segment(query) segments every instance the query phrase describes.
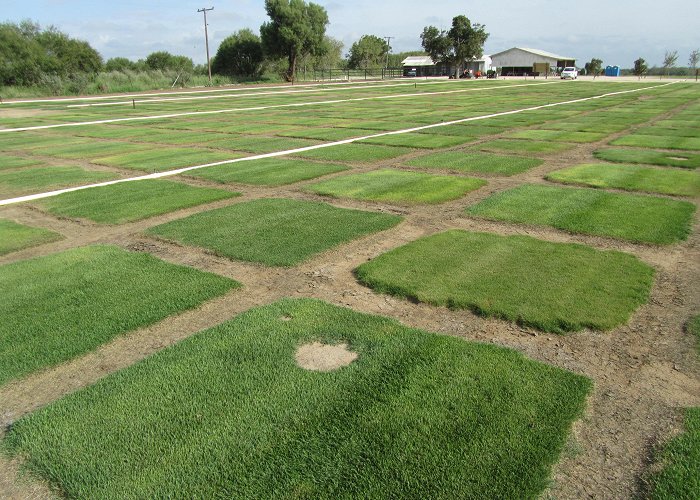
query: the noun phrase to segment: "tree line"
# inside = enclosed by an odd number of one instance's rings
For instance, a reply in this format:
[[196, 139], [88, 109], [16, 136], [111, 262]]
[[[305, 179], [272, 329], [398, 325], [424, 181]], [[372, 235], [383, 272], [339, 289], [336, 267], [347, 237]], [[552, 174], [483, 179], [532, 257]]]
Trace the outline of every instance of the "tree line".
[[[629, 74], [637, 76], [640, 78], [647, 76], [669, 76], [672, 74], [675, 76], [695, 76], [700, 60], [700, 49], [695, 49], [689, 55], [687, 68], [677, 66], [679, 56], [678, 51], [666, 51], [664, 57], [662, 66], [658, 67], [649, 67], [647, 62], [644, 58], [640, 57], [634, 61], [631, 68], [621, 70], [621, 74]], [[603, 74], [603, 60], [594, 57], [590, 62], [585, 63], [584, 70], [586, 74], [594, 76], [594, 78]]]

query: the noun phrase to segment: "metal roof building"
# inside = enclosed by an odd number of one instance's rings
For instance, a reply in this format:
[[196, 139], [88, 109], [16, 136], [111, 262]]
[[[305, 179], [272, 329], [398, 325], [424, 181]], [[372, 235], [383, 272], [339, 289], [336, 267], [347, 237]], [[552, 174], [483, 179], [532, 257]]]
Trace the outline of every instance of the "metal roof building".
[[556, 68], [563, 68], [567, 66], [575, 66], [575, 58], [559, 55], [549, 52], [537, 49], [514, 47], [513, 48], [491, 55], [492, 62], [492, 66], [499, 68], [501, 74], [505, 75], [510, 74], [516, 75], [533, 74], [533, 68], [535, 64], [547, 64], [551, 67]]

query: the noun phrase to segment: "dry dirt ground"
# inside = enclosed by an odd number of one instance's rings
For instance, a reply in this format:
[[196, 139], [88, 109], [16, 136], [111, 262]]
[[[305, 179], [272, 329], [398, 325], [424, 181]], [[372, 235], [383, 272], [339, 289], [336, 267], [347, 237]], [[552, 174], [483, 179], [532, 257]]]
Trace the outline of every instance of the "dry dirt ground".
[[[700, 405], [700, 361], [693, 338], [682, 330], [687, 319], [700, 311], [700, 218], [696, 212], [692, 235], [686, 242], [668, 247], [633, 244], [605, 238], [574, 235], [548, 228], [483, 221], [464, 217], [464, 208], [496, 192], [527, 182], [544, 184], [543, 175], [559, 168], [593, 160], [592, 151], [609, 141], [612, 136], [599, 143], [576, 146], [564, 153], [552, 156], [542, 166], [514, 177], [487, 177], [489, 184], [461, 199], [437, 205], [403, 206], [348, 200], [332, 200], [300, 191], [300, 187], [313, 181], [275, 188], [232, 185], [227, 188], [245, 193], [240, 197], [119, 226], [102, 226], [90, 222], [57, 218], [24, 204], [0, 208], [0, 217], [55, 230], [66, 236], [64, 240], [0, 257], [1, 264], [95, 243], [113, 243], [129, 250], [149, 252], [164, 260], [231, 277], [245, 284], [243, 288], [208, 302], [202, 306], [119, 338], [80, 358], [0, 387], [0, 429], [26, 414], [199, 331], [218, 324], [243, 311], [287, 297], [312, 297], [364, 312], [392, 317], [407, 325], [452, 336], [515, 348], [531, 358], [591, 377], [596, 384], [584, 416], [576, 425], [559, 463], [554, 467], [552, 484], [544, 498], [627, 498], [644, 496], [654, 448], [682, 429], [682, 408]], [[614, 249], [634, 254], [657, 269], [650, 302], [636, 311], [628, 324], [607, 332], [586, 331], [562, 336], [543, 333], [500, 320], [483, 318], [466, 311], [458, 311], [414, 303], [374, 293], [356, 282], [352, 270], [364, 262], [402, 244], [450, 228], [527, 235], [553, 242], [578, 242], [600, 249]], [[274, 268], [229, 260], [197, 248], [165, 242], [143, 234], [143, 229], [200, 211], [264, 197], [321, 200], [340, 206], [402, 214], [406, 219], [395, 228], [350, 242], [325, 252], [294, 268]], [[45, 498], [53, 495], [46, 485], [20, 474], [18, 462], [0, 458], [0, 498]], [[392, 160], [354, 170], [358, 171], [396, 165]], [[184, 179], [194, 185], [213, 185], [206, 182]]]

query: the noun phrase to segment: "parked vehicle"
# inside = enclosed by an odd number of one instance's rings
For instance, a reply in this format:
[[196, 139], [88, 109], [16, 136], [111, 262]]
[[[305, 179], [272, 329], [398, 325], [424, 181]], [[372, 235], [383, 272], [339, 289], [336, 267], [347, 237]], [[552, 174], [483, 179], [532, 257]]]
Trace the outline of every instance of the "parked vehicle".
[[412, 70], [408, 70], [406, 74], [407, 77], [415, 77], [417, 76], [417, 72], [416, 69], [410, 69]]
[[578, 72], [576, 68], [574, 67], [565, 67], [561, 74], [561, 79], [571, 79], [575, 80], [578, 76]]

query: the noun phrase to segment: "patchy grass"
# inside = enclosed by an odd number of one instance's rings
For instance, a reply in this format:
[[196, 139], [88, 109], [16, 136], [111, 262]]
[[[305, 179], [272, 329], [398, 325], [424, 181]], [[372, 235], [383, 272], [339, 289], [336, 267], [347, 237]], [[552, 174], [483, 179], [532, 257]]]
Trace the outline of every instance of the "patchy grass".
[[333, 179], [308, 186], [306, 190], [322, 195], [343, 198], [404, 203], [410, 204], [423, 203], [438, 203], [459, 198], [472, 191], [486, 185], [486, 181], [479, 179], [450, 176], [441, 176], [397, 170], [384, 169], [364, 173], [340, 176]]
[[203, 149], [187, 148], [158, 148], [140, 151], [94, 159], [93, 163], [116, 167], [152, 172], [156, 172], [232, 159], [242, 156], [241, 154]]
[[[132, 498], [206, 497], [257, 498], [535, 498], [546, 488], [552, 465], [558, 460], [573, 421], [581, 416], [592, 383], [584, 377], [528, 359], [516, 351], [411, 329], [387, 318], [366, 315], [313, 300], [285, 300], [246, 312], [228, 322], [185, 340], [13, 423], [2, 445], [11, 455], [27, 457], [25, 467], [49, 481], [66, 497]], [[293, 357], [298, 346], [314, 340], [332, 344], [345, 343], [360, 356], [350, 365], [327, 374], [299, 369]]]
[[652, 477], [652, 486], [651, 499], [685, 499], [700, 498], [700, 407], [685, 409], [685, 432], [671, 440], [661, 453], [659, 458], [664, 466], [663, 470]]
[[357, 268], [356, 273], [361, 282], [377, 291], [436, 305], [471, 310], [478, 314], [500, 318], [551, 332], [577, 331], [587, 327], [600, 330], [608, 330], [627, 322], [632, 312], [647, 301], [654, 273], [652, 268], [630, 255], [613, 251], [602, 252], [582, 245], [550, 243], [523, 236], [506, 237], [490, 234], [453, 230], [420, 239], [384, 254]]
[[452, 147], [471, 142], [475, 140], [475, 137], [431, 134], [411, 133], [390, 135], [363, 140], [361, 143], [406, 147], [428, 149], [436, 149]]
[[487, 151], [520, 153], [539, 154], [548, 154], [561, 152], [572, 147], [569, 143], [551, 142], [528, 140], [518, 140], [496, 139], [496, 140], [484, 142], [475, 146], [476, 148]]
[[85, 218], [104, 224], [119, 224], [135, 221], [189, 207], [233, 197], [241, 194], [223, 190], [188, 186], [182, 183], [163, 180], [144, 180], [106, 186], [67, 193], [37, 202], [39, 206], [56, 215], [74, 218]]
[[412, 150], [407, 148], [362, 144], [358, 143], [328, 147], [295, 154], [307, 158], [327, 161], [356, 162], [369, 163], [396, 158], [412, 152]]
[[693, 196], [700, 195], [700, 175], [695, 172], [667, 169], [651, 168], [631, 165], [615, 164], [586, 164], [555, 171], [545, 176], [549, 180], [569, 184], [575, 184], [603, 188], [614, 188], [623, 190], [686, 196]]
[[596, 158], [612, 162], [623, 163], [648, 164], [654, 165], [687, 168], [692, 169], [700, 167], [700, 154], [686, 153], [672, 153], [660, 151], [633, 149], [616, 149], [610, 148], [596, 151], [594, 154]]
[[204, 247], [228, 258], [256, 262], [273, 266], [292, 266], [334, 246], [371, 233], [391, 228], [401, 221], [401, 217], [377, 213], [337, 208], [326, 204], [280, 199], [262, 199], [200, 213], [149, 229], [150, 234], [178, 241], [186, 244]]
[[507, 136], [518, 139], [528, 139], [563, 142], [582, 143], [587, 143], [596, 142], [605, 138], [608, 134], [604, 133], [576, 131], [547, 130], [539, 129], [537, 130], [526, 130], [518, 131]]
[[691, 203], [654, 197], [612, 193], [597, 190], [566, 188], [532, 185], [523, 185], [494, 195], [468, 209], [467, 214], [491, 219], [511, 222], [552, 226], [558, 229], [579, 233], [611, 237], [637, 242], [660, 244], [669, 244], [685, 240], [689, 234], [692, 217], [696, 207]]
[[289, 184], [347, 170], [348, 167], [336, 164], [319, 163], [303, 160], [280, 158], [271, 158], [247, 161], [205, 168], [188, 173], [186, 175], [205, 179], [221, 183], [238, 183], [258, 185], [276, 186]]
[[685, 328], [687, 332], [697, 337], [699, 342], [697, 347], [700, 353], [700, 315], [696, 315], [687, 322]]
[[316, 128], [297, 129], [290, 131], [281, 131], [278, 135], [285, 137], [290, 137], [306, 139], [312, 139], [322, 141], [335, 141], [364, 136], [369, 135], [368, 130], [345, 128], [334, 128], [314, 127]]
[[194, 307], [239, 285], [234, 281], [190, 268], [166, 263], [148, 254], [127, 252], [114, 246], [90, 246], [71, 250], [48, 256], [0, 266], [0, 289], [4, 291], [0, 306], [0, 384], [87, 353], [118, 335], [156, 322], [172, 314]]
[[26, 158], [8, 155], [0, 154], [0, 171], [10, 169], [32, 167], [40, 166], [44, 165], [44, 162], [40, 160], [31, 158]]
[[48, 230], [19, 224], [9, 220], [0, 219], [0, 255], [4, 255], [19, 250], [58, 240], [63, 239], [62, 235]]
[[10, 197], [33, 193], [46, 189], [55, 189], [93, 183], [115, 179], [118, 175], [106, 172], [89, 171], [77, 166], [62, 166], [60, 167], [50, 167], [28, 168], [0, 172], [0, 197]]
[[141, 151], [154, 148], [146, 144], [135, 144], [127, 142], [109, 141], [91, 141], [93, 142], [62, 145], [54, 145], [47, 147], [40, 147], [33, 151], [36, 154], [71, 159], [88, 159], [113, 155], [121, 155]]
[[229, 138], [224, 140], [212, 141], [206, 141], [206, 147], [246, 151], [259, 154], [296, 149], [310, 146], [318, 144], [318, 141], [303, 139], [272, 137], [243, 136], [241, 137]]
[[510, 176], [521, 173], [542, 164], [543, 160], [532, 158], [527, 158], [481, 153], [468, 153], [461, 151], [448, 151], [427, 155], [410, 160], [404, 163], [408, 166], [431, 169], [441, 169], [459, 172], [477, 173]]
[[637, 134], [633, 134], [613, 140], [610, 144], [615, 145], [662, 149], [695, 150], [700, 150], [700, 137], [684, 137], [662, 136]]

